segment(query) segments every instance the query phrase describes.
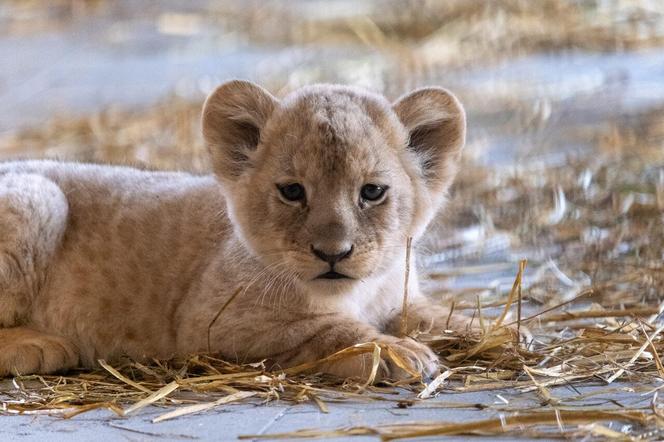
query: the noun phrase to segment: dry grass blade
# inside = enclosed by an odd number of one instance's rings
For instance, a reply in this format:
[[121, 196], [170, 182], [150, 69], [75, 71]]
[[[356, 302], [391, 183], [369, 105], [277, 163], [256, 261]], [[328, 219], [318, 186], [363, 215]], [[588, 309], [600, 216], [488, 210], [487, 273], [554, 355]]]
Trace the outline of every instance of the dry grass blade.
[[108, 409], [112, 411], [119, 416], [124, 416], [125, 414], [122, 408], [117, 405], [118, 404], [101, 402], [99, 403], [95, 403], [89, 404], [82, 406], [77, 407], [72, 411], [63, 410], [62, 417], [65, 419], [69, 419], [74, 417], [80, 414], [99, 409]]
[[640, 327], [643, 334], [648, 343], [653, 355], [660, 378], [664, 380], [664, 365], [663, 365], [656, 347], [653, 343], [651, 337], [647, 333], [642, 322], [639, 323]]
[[519, 269], [503, 311], [497, 319], [483, 335], [479, 342], [465, 352], [461, 352], [448, 356], [448, 360], [457, 362], [461, 360], [470, 358], [480, 353], [490, 349], [500, 347], [507, 343], [507, 341], [512, 340], [512, 335], [509, 329], [503, 326], [503, 322], [519, 293], [526, 264], [526, 260], [522, 260], [519, 265]]
[[496, 329], [500, 327], [503, 323], [506, 317], [509, 312], [511, 307], [521, 290], [522, 281], [527, 262], [527, 260], [521, 260], [519, 263], [519, 269], [511, 290], [509, 296], [502, 313], [492, 326], [492, 329]]
[[213, 326], [221, 315], [237, 296], [242, 292], [243, 288], [241, 287], [236, 290], [222, 306], [212, 319], [207, 328], [207, 346], [208, 352], [210, 352], [211, 346], [211, 330]]
[[418, 378], [419, 374], [413, 371], [413, 368], [405, 361], [401, 355], [392, 350], [390, 346], [373, 342], [369, 342], [355, 345], [337, 352], [327, 357], [314, 362], [306, 363], [284, 370], [285, 374], [293, 375], [312, 371], [321, 366], [348, 358], [371, 352], [373, 364], [370, 376], [367, 380], [365, 386], [374, 382], [381, 359], [381, 354], [384, 354], [400, 368], [413, 376], [413, 378]]
[[380, 344], [371, 342], [369, 343], [364, 343], [355, 345], [337, 352], [329, 356], [319, 360], [298, 365], [284, 370], [285, 374], [294, 375], [306, 372], [310, 372], [316, 368], [326, 364], [339, 361], [348, 358], [371, 352], [374, 353], [377, 349], [382, 350]]
[[447, 380], [454, 372], [454, 370], [446, 370], [425, 386], [425, 388], [418, 394], [418, 398], [423, 399], [427, 399], [436, 393], [436, 391], [442, 387]]
[[607, 379], [607, 383], [611, 383], [624, 374], [627, 368], [632, 366], [637, 359], [641, 356], [648, 346], [652, 346], [652, 340], [664, 330], [664, 325], [662, 325], [650, 336], [646, 336], [646, 342], [639, 348], [631, 359], [627, 363], [624, 368], [621, 368], [612, 375]]
[[154, 392], [144, 399], [141, 400], [124, 411], [124, 414], [127, 415], [135, 412], [160, 400], [166, 397], [178, 388], [179, 388], [179, 384], [175, 381], [173, 381], [160, 389]]
[[366, 382], [363, 386], [363, 389], [370, 385], [372, 385], [375, 381], [377, 376], [381, 361], [381, 346], [374, 344], [374, 348], [372, 354], [372, 366], [369, 377]]
[[610, 310], [601, 310], [577, 311], [548, 315], [540, 317], [539, 320], [543, 322], [553, 322], [568, 321], [580, 319], [595, 318], [629, 317], [636, 318], [643, 317], [659, 313], [659, 307], [645, 307], [643, 308], [620, 309]]
[[114, 368], [105, 361], [100, 359], [98, 361], [99, 365], [115, 377], [121, 381], [141, 391], [146, 393], [153, 394], [151, 390], [129, 379]]
[[407, 336], [408, 332], [408, 299], [409, 283], [411, 259], [412, 237], [408, 237], [406, 247], [406, 255], [404, 283], [404, 292], [401, 315], [400, 330], [400, 335], [403, 337]]
[[236, 392], [212, 402], [197, 404], [185, 407], [179, 408], [173, 411], [160, 415], [151, 422], [156, 423], [180, 417], [187, 415], [201, 412], [226, 404], [249, 398], [256, 395], [256, 393], [250, 392]]
[[471, 435], [498, 436], [522, 431], [524, 426], [542, 425], [547, 426], [559, 426], [559, 420], [566, 425], [595, 423], [605, 421], [616, 421], [644, 425], [650, 421], [651, 417], [645, 413], [636, 411], [568, 410], [562, 410], [558, 412], [554, 411], [536, 412], [521, 412], [498, 418], [459, 423], [438, 423], [434, 424], [427, 422], [382, 426], [377, 428], [365, 427], [355, 427], [346, 429], [328, 430], [322, 430], [308, 429], [287, 433], [241, 436], [240, 439], [265, 439], [269, 440], [284, 439], [304, 439], [378, 435], [384, 441], [407, 439], [421, 437], [429, 437], [459, 435]]

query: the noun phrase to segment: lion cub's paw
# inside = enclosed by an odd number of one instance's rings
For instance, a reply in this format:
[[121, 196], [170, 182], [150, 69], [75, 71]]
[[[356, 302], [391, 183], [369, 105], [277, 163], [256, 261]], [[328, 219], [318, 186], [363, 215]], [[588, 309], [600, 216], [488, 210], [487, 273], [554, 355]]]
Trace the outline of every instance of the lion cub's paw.
[[[410, 338], [399, 338], [387, 335], [382, 335], [372, 341], [389, 347], [401, 360], [406, 369], [390, 357], [387, 350], [383, 348], [381, 352], [381, 361], [376, 374], [376, 381], [386, 380], [399, 381], [411, 379], [418, 375], [426, 378], [437, 374], [439, 366], [439, 359], [429, 347]], [[357, 356], [347, 358], [330, 364], [324, 368], [325, 372], [345, 378], [360, 378], [365, 379], [370, 376], [373, 366], [373, 353], [365, 353]]]
[[409, 379], [413, 377], [412, 372], [416, 373], [424, 378], [428, 378], [437, 374], [439, 370], [439, 360], [437, 355], [426, 345], [416, 341], [411, 338], [399, 338], [388, 336], [388, 340], [382, 337], [377, 342], [388, 345], [392, 351], [396, 353], [406, 365], [408, 370], [404, 369], [393, 359], [389, 358], [387, 352], [384, 351], [382, 356], [386, 366], [387, 372], [384, 377], [393, 380], [397, 381]]
[[39, 333], [28, 329], [15, 328], [13, 329], [0, 329], [0, 377], [11, 375], [16, 375], [37, 373], [46, 374], [64, 370], [75, 367], [79, 362], [78, 352], [74, 346], [63, 338]]

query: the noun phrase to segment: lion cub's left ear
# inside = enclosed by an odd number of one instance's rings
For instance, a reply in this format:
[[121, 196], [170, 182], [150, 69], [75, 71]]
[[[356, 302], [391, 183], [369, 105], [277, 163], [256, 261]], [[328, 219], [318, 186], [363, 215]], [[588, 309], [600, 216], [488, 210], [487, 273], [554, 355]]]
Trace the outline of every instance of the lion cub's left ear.
[[428, 87], [416, 90], [398, 99], [393, 105], [393, 109], [407, 130], [409, 135], [408, 147], [416, 156], [434, 204], [439, 203], [450, 185], [456, 173], [461, 152], [465, 142], [466, 122], [465, 113], [462, 106], [456, 97], [450, 92], [442, 88], [434, 87]]

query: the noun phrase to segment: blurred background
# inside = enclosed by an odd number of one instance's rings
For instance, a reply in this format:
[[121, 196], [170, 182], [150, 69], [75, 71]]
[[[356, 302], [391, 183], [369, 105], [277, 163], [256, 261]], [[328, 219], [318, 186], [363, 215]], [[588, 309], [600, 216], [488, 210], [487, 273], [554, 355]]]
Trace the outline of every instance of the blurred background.
[[[616, 276], [616, 269], [661, 265], [663, 253], [664, 163], [664, 3], [659, 0], [372, 0], [220, 1], [74, 0], [2, 0], [0, 12], [0, 158], [51, 157], [207, 172], [207, 164], [199, 131], [201, 101], [219, 82], [236, 77], [254, 80], [280, 96], [311, 82], [335, 82], [365, 86], [394, 98], [420, 85], [440, 85], [454, 90], [468, 110], [469, 136], [463, 172], [454, 188], [450, 207], [432, 229], [433, 235], [420, 246], [436, 291], [440, 281], [470, 294], [469, 305], [478, 294], [490, 303], [493, 296], [503, 297], [512, 280], [518, 258], [529, 258], [530, 302], [545, 304], [572, 296], [579, 288]], [[648, 280], [632, 301], [636, 304], [662, 296], [661, 272]], [[630, 298], [613, 299], [607, 291], [596, 302], [605, 304], [629, 302]]]
[[[365, 86], [394, 98], [412, 88], [429, 84], [442, 85], [456, 92], [468, 108], [470, 126], [469, 155], [487, 166], [527, 159], [561, 162], [564, 157], [601, 144], [607, 147], [616, 138], [656, 126], [664, 103], [664, 4], [657, 0], [447, 0], [216, 1], [80, 0], [5, 0], [0, 5], [0, 132], [3, 138], [1, 155], [70, 155], [95, 160], [143, 162], [158, 167], [176, 161], [181, 168], [202, 167], [190, 154], [199, 144], [197, 116], [200, 101], [220, 82], [232, 78], [251, 78], [278, 95], [314, 82], [337, 82]], [[35, 139], [25, 140], [28, 131]]]

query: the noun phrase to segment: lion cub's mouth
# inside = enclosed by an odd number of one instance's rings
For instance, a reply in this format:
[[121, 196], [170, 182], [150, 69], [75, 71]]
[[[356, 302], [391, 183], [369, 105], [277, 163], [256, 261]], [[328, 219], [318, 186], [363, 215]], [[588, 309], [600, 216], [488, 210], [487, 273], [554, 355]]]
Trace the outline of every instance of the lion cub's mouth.
[[339, 273], [335, 271], [332, 270], [320, 275], [315, 279], [351, 279], [349, 276]]

